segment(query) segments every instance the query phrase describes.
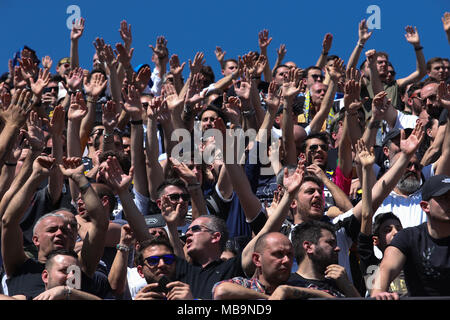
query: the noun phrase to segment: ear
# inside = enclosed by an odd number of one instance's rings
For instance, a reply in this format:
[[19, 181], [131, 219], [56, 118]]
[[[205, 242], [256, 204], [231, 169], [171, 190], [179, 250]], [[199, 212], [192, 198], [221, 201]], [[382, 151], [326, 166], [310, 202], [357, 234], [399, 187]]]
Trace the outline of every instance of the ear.
[[306, 253], [306, 254], [310, 254], [314, 252], [314, 244], [312, 242], [308, 241], [304, 241], [303, 243], [303, 247]]
[[211, 235], [213, 236], [212, 241], [212, 243], [219, 243], [221, 239], [221, 233], [219, 232], [215, 232]]
[[109, 200], [107, 196], [106, 195], [102, 197], [101, 201], [104, 208], [109, 208]]
[[299, 155], [299, 156], [302, 160], [306, 161], [306, 157], [305, 153], [301, 152]]
[[389, 151], [387, 147], [385, 145], [383, 148], [383, 152], [387, 158], [388, 156], [389, 158]]
[[421, 200], [423, 201], [420, 202], [420, 206], [424, 212], [428, 215], [430, 212], [430, 205], [428, 201]]
[[32, 239], [32, 243], [33, 242], [35, 246], [39, 248], [39, 244], [40, 244], [37, 236], [35, 235], [33, 235]]
[[160, 209], [163, 208], [161, 206], [162, 202], [161, 199], [157, 199], [156, 202], [157, 207]]
[[260, 253], [254, 252], [252, 254], [252, 261], [253, 263], [257, 268], [262, 266], [260, 259]]
[[297, 201], [295, 198], [291, 203], [290, 208], [296, 210], [297, 208], [297, 204], [298, 206]]
[[373, 242], [373, 246], [378, 246], [379, 244], [379, 240], [378, 236], [373, 236], [372, 238]]
[[143, 272], [142, 269], [143, 271], [143, 266], [139, 265], [137, 267], [138, 274], [143, 278], [145, 277]]
[[42, 280], [46, 286], [48, 284], [48, 280], [49, 276], [48, 271], [45, 269], [44, 269], [41, 275]]
[[432, 130], [433, 129], [429, 128], [426, 130], [426, 134], [430, 137], [431, 137], [431, 134]]

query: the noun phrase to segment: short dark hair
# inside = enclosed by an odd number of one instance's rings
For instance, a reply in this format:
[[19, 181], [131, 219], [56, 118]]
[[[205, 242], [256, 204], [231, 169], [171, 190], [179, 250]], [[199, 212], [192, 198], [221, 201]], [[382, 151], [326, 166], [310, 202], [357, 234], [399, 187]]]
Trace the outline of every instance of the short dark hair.
[[306, 77], [307, 77], [310, 70], [318, 70], [322, 72], [322, 69], [316, 66], [309, 66], [305, 71], [305, 73]]
[[174, 250], [168, 239], [167, 239], [163, 237], [150, 237], [150, 238], [139, 243], [139, 248], [136, 252], [136, 255], [134, 261], [136, 266], [141, 265], [139, 266], [143, 266], [144, 264], [143, 251], [144, 253], [145, 249], [151, 246], [156, 246], [158, 245], [167, 247], [171, 253], [174, 253]]
[[110, 150], [103, 152], [99, 155], [99, 163], [101, 163], [107, 160], [109, 156], [114, 157], [116, 157], [124, 173], [128, 174], [131, 167], [131, 162], [129, 158], [125, 156], [126, 155], [122, 152], [118, 152]]
[[276, 74], [278, 69], [282, 67], [288, 68], [289, 70], [289, 67], [283, 64], [279, 65], [273, 70], [272, 75], [274, 78]]
[[237, 60], [233, 58], [230, 58], [223, 61], [223, 67], [222, 69], [225, 67], [228, 62], [233, 62], [237, 64], [237, 65], [239, 64]]
[[200, 72], [204, 77], [204, 86], [206, 87], [215, 82], [215, 77], [213, 69], [209, 66], [206, 65], [201, 68]]
[[311, 220], [312, 221], [307, 221], [300, 224], [295, 227], [292, 232], [292, 242], [294, 249], [294, 253], [297, 264], [300, 264], [303, 260], [306, 254], [306, 253], [303, 247], [303, 242], [308, 241], [317, 244], [319, 240], [322, 236], [322, 230], [326, 230], [330, 231], [335, 236], [335, 228], [332, 224], [321, 221]]
[[187, 190], [185, 182], [183, 180], [176, 178], [172, 178], [165, 181], [158, 186], [156, 190], [156, 195], [157, 199], [160, 199], [166, 187], [171, 186], [175, 186], [180, 188], [187, 192]]
[[208, 218], [209, 221], [205, 224], [211, 231], [218, 232], [221, 234], [221, 238], [219, 244], [220, 248], [220, 252], [224, 250], [226, 246], [226, 243], [229, 237], [229, 233], [225, 220], [222, 219], [214, 215], [202, 215], [199, 217], [204, 217]]
[[427, 72], [431, 71], [432, 64], [441, 62], [444, 60], [440, 57], [434, 57], [430, 59], [429, 59], [426, 64], [426, 68]]
[[395, 215], [391, 212], [385, 212], [387, 213], [382, 213], [375, 216], [372, 228], [372, 232], [373, 236], [379, 236], [380, 229], [382, 224], [386, 221], [390, 219], [393, 219], [401, 223], [400, 219]]
[[78, 260], [78, 256], [76, 252], [74, 250], [62, 249], [58, 249], [56, 250], [52, 250], [46, 257], [45, 269], [48, 270], [52, 267], [53, 263], [53, 258], [58, 255], [62, 255], [69, 256], [73, 257]]
[[198, 116], [199, 121], [200, 120], [203, 114], [207, 111], [213, 111], [217, 113], [218, 117], [222, 118], [225, 124], [228, 122], [228, 118], [227, 117], [221, 109], [214, 105], [211, 104], [202, 110]]
[[328, 145], [329, 143], [329, 134], [326, 132], [317, 132], [319, 133], [314, 133], [307, 136], [302, 143], [300, 147], [300, 151], [301, 153], [305, 153], [306, 151], [307, 141], [314, 138], [322, 140], [322, 141]]
[[331, 60], [334, 60], [339, 59], [339, 56], [335, 55], [328, 55], [326, 59], [326, 63], [327, 62]]
[[302, 184], [306, 182], [311, 182], [315, 183], [322, 189], [324, 189], [324, 184], [322, 180], [317, 176], [315, 174], [306, 172], [304, 175], [302, 182]]
[[110, 219], [112, 219], [112, 213], [114, 210], [117, 204], [117, 200], [112, 190], [108, 185], [101, 183], [92, 183], [92, 186], [96, 192], [100, 200], [105, 196], [107, 196], [109, 204], [109, 209]]

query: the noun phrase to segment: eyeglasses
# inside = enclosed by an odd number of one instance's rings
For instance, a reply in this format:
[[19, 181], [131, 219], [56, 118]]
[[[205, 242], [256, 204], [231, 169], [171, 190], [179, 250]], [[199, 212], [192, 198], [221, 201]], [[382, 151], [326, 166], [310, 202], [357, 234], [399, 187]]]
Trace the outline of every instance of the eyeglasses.
[[149, 104], [148, 102], [143, 102], [142, 104], [144, 108], [148, 108]]
[[158, 265], [161, 259], [163, 260], [164, 264], [171, 265], [173, 264], [175, 260], [175, 256], [172, 254], [165, 254], [167, 255], [157, 256], [150, 256], [144, 259], [150, 266], [154, 266]]
[[[198, 233], [203, 231], [208, 232], [214, 232], [214, 231], [210, 229], [205, 226], [199, 225], [192, 225], [194, 226], [190, 226], [186, 231], [186, 233], [190, 231], [193, 233]], [[207, 230], [202, 230], [202, 226], [205, 229]]]
[[417, 169], [418, 171], [422, 170], [422, 165], [418, 162], [409, 162], [407, 168], [411, 168], [413, 165], [416, 171]]
[[324, 78], [324, 76], [322, 75], [313, 75], [315, 74], [311, 75], [311, 77], [315, 80], [323, 80]]
[[312, 152], [316, 152], [317, 151], [319, 147], [324, 151], [328, 151], [328, 145], [324, 144], [314, 144], [309, 146], [309, 150]]
[[53, 91], [51, 90], [55, 90], [57, 93], [59, 89], [58, 86], [53, 86], [55, 87], [48, 87], [43, 89], [43, 93], [48, 93]]
[[396, 72], [394, 71], [389, 71], [387, 73], [392, 75], [393, 76], [397, 75], [396, 74]]
[[180, 194], [175, 193], [167, 195], [171, 201], [179, 201], [180, 199], [180, 198], [184, 201], [189, 201], [190, 199], [190, 195], [188, 194]]

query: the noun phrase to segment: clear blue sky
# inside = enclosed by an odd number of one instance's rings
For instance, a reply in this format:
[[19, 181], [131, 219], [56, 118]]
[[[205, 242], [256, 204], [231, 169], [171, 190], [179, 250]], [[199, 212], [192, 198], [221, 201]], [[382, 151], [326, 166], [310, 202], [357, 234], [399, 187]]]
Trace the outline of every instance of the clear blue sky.
[[[380, 7], [381, 29], [375, 31], [364, 50], [372, 48], [388, 52], [399, 77], [404, 77], [416, 69], [414, 51], [404, 38], [406, 24], [418, 27], [426, 59], [436, 56], [449, 56], [450, 48], [443, 31], [441, 19], [445, 11], [450, 11], [450, 1], [444, 0], [376, 1], [363, 1], [245, 0], [218, 1], [214, 0], [172, 1], [140, 1], [134, 0], [120, 1], [66, 1], [0, 0], [2, 43], [0, 51], [0, 73], [6, 72], [9, 58], [25, 44], [36, 50], [39, 57], [50, 55], [55, 63], [61, 58], [69, 55], [70, 33], [65, 24], [70, 15], [66, 12], [69, 5], [77, 5], [86, 21], [86, 28], [79, 45], [81, 67], [91, 69], [94, 50], [92, 43], [97, 36], [103, 37], [107, 43], [114, 44], [121, 41], [118, 29], [121, 20], [126, 19], [132, 26], [135, 52], [132, 64], [150, 63], [151, 50], [147, 44], [154, 44], [157, 35], [164, 35], [168, 41], [169, 54], [177, 53], [182, 62], [192, 58], [197, 51], [204, 51], [208, 65], [212, 66], [218, 79], [221, 71], [213, 53], [217, 44], [227, 52], [226, 58], [236, 57], [258, 48], [257, 36], [259, 31], [266, 28], [274, 39], [269, 47], [269, 60], [272, 67], [276, 58], [276, 49], [284, 42], [288, 51], [284, 61], [294, 60], [302, 68], [315, 63], [320, 53], [323, 37], [328, 31], [334, 35], [333, 44], [330, 54], [336, 54], [347, 60], [357, 40], [358, 21], [371, 15], [365, 11], [372, 4]], [[188, 74], [188, 66], [183, 74]]]

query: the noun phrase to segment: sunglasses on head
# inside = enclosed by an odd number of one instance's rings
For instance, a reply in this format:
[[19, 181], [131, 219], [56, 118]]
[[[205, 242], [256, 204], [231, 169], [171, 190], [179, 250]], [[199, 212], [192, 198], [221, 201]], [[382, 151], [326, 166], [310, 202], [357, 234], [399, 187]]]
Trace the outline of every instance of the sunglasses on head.
[[324, 151], [328, 151], [328, 145], [324, 144], [313, 144], [309, 146], [309, 150], [312, 152], [313, 152], [317, 151], [319, 147]]
[[188, 194], [179, 194], [175, 193], [173, 194], [169, 194], [168, 196], [171, 201], [179, 201], [180, 199], [180, 198], [184, 201], [189, 201], [190, 199], [190, 195]]
[[164, 264], [170, 265], [174, 263], [175, 259], [175, 256], [172, 254], [165, 254], [167, 255], [157, 256], [150, 256], [144, 259], [150, 266], [154, 266], [158, 265], [161, 259], [163, 260]]

